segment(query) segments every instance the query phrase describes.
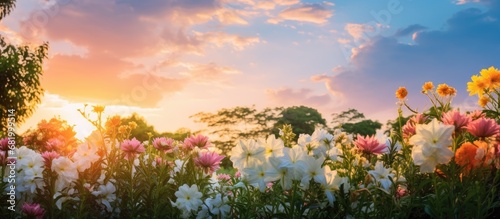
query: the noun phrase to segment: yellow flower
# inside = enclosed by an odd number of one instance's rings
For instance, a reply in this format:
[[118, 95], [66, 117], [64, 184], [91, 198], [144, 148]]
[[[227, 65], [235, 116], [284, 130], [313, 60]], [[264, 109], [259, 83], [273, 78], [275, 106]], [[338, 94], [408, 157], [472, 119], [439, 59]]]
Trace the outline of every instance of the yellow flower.
[[132, 128], [132, 130], [135, 129], [137, 127], [137, 123], [133, 121], [129, 122], [128, 124], [131, 130]]
[[407, 89], [404, 87], [399, 87], [395, 94], [397, 96], [395, 97], [401, 100], [405, 99], [408, 93]]
[[471, 96], [475, 95], [473, 94], [478, 94], [478, 96], [482, 96], [484, 93], [484, 91], [487, 86], [487, 84], [485, 78], [481, 76], [475, 75], [474, 74], [471, 78], [472, 81], [467, 83], [467, 91], [471, 92], [468, 94]]
[[480, 73], [481, 75], [484, 79], [486, 88], [493, 89], [500, 87], [500, 71], [492, 66], [490, 68], [486, 69], [482, 69]]
[[93, 112], [97, 113], [101, 113], [103, 112], [105, 107], [104, 106], [96, 105], [97, 106], [93, 106]]
[[428, 91], [433, 89], [434, 87], [433, 83], [430, 81], [427, 82], [426, 81], [422, 87], [422, 91], [423, 93], [427, 93]]
[[478, 103], [481, 107], [484, 107], [489, 103], [490, 99], [489, 97], [482, 95], [484, 96], [480, 96], [479, 98]]
[[118, 132], [122, 134], [125, 134], [129, 128], [130, 127], [126, 125], [122, 125], [118, 128]]
[[446, 84], [439, 84], [436, 90], [436, 91], [439, 95], [443, 97], [453, 95], [457, 94], [456, 93], [456, 89]]

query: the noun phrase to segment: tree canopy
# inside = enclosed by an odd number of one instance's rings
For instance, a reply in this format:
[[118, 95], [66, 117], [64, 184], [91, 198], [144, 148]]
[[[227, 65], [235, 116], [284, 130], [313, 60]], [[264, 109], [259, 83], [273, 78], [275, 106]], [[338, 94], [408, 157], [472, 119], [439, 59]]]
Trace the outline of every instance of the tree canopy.
[[11, 12], [11, 11], [15, 6], [15, 0], [0, 0], [0, 20], [5, 17], [5, 16]]
[[[294, 107], [289, 107], [283, 110], [280, 114], [281, 115], [276, 122], [273, 127], [273, 133], [278, 134], [281, 127], [286, 124], [290, 124], [294, 133], [299, 134], [312, 134], [317, 127], [326, 127], [326, 120], [322, 116], [316, 109], [304, 106], [292, 106]], [[298, 136], [297, 134], [294, 140], [297, 140]]]
[[[16, 126], [20, 124], [34, 112], [36, 105], [40, 102], [43, 95], [43, 90], [40, 85], [40, 77], [43, 73], [42, 64], [44, 59], [47, 58], [48, 43], [32, 48], [28, 46], [17, 46], [8, 44], [4, 38], [0, 35], [0, 85], [0, 115], [1, 120], [0, 127], [0, 131], [6, 131], [7, 125], [7, 115], [15, 119]], [[0, 19], [6, 16], [12, 10], [15, 5], [15, 1], [9, 0], [0, 0]]]
[[121, 124], [131, 126], [131, 122], [135, 123], [135, 128], [131, 129], [131, 138], [135, 137], [137, 140], [142, 141], [140, 142], [147, 141], [149, 138], [149, 133], [153, 136], [158, 136], [159, 134], [154, 128], [153, 126], [148, 124], [145, 119], [145, 118], [134, 112], [131, 116], [127, 117], [121, 119]]
[[332, 114], [332, 124], [334, 128], [341, 128], [346, 132], [354, 135], [355, 136], [359, 134], [364, 136], [376, 134], [376, 130], [380, 129], [382, 126], [381, 122], [371, 120], [365, 118], [364, 114], [360, 112], [355, 109], [349, 109], [339, 113]]

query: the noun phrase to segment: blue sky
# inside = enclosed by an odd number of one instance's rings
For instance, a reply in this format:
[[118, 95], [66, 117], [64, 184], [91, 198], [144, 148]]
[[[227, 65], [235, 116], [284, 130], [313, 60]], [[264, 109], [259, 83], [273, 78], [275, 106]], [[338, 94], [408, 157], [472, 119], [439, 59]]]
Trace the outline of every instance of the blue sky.
[[20, 129], [33, 126], [41, 119], [60, 115], [70, 123], [83, 135], [92, 129], [75, 110], [85, 103], [106, 105], [108, 115], [138, 112], [160, 131], [173, 131], [179, 127], [201, 128], [187, 117], [201, 111], [215, 111], [223, 107], [250, 106], [254, 104], [258, 107], [304, 105], [316, 108], [328, 119], [330, 114], [354, 107], [369, 117], [383, 122], [398, 115], [394, 92], [400, 85], [409, 88], [408, 104], [422, 110], [430, 105], [420, 93], [423, 82], [448, 83], [459, 91], [453, 103], [464, 110], [476, 108], [476, 99], [467, 95], [466, 82], [483, 68], [499, 66], [500, 36], [500, 3], [496, 0], [431, 1], [427, 0], [344, 1], [256, 0], [159, 0], [137, 1], [128, 0], [112, 1], [69, 0], [53, 1], [27, 0], [18, 2], [15, 10], [0, 23], [0, 32], [12, 42], [36, 44], [47, 40], [50, 44], [50, 57], [46, 62], [42, 84], [46, 92], [45, 98], [35, 114]]

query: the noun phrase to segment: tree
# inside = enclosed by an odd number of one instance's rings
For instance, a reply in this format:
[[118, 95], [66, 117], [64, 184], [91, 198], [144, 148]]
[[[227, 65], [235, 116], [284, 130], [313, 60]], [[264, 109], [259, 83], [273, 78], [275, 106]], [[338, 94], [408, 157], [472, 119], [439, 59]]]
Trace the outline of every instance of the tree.
[[[2, 36], [0, 36], [0, 84], [2, 85], [0, 89], [0, 118], [2, 118], [0, 124], [0, 130], [5, 132], [8, 126], [8, 117], [13, 118], [16, 125], [22, 124], [26, 118], [32, 115], [43, 94], [43, 90], [40, 85], [40, 77], [43, 72], [42, 65], [43, 61], [47, 56], [48, 44], [46, 43], [40, 46], [33, 48], [26, 46], [16, 46], [8, 44]], [[0, 0], [0, 19], [6, 16], [12, 10], [15, 5], [15, 1], [11, 0]]]
[[180, 128], [173, 132], [166, 132], [159, 134], [162, 136], [163, 136], [174, 139], [175, 140], [182, 141], [186, 138], [194, 134], [190, 129], [186, 128]]
[[380, 129], [382, 125], [380, 122], [371, 120], [369, 119], [365, 119], [364, 113], [361, 113], [355, 109], [349, 109], [340, 113], [336, 113], [332, 114], [332, 123], [334, 127], [343, 129], [346, 132], [354, 135], [355, 136], [359, 134], [364, 136], [376, 134], [376, 130]]
[[191, 116], [190, 118], [194, 118], [195, 122], [207, 124], [207, 131], [209, 135], [215, 135], [217, 139], [211, 139], [212, 143], [224, 153], [227, 154], [236, 143], [237, 139], [243, 139], [263, 137], [271, 133], [275, 121], [277, 120], [279, 112], [281, 112], [282, 108], [266, 108], [260, 111], [253, 106], [251, 107], [245, 107], [223, 108], [214, 113], [201, 112]]
[[127, 117], [121, 119], [121, 124], [125, 125], [126, 126], [132, 126], [131, 122], [132, 123], [135, 123], [135, 128], [131, 129], [131, 134], [130, 138], [134, 138], [134, 137], [141, 142], [146, 141], [149, 139], [149, 133], [153, 136], [158, 136], [159, 134], [154, 128], [153, 126], [148, 124], [145, 119], [145, 118], [134, 112], [131, 116]]
[[15, 6], [15, 0], [0, 0], [0, 20], [4, 17], [11, 12], [11, 11]]
[[273, 126], [273, 134], [279, 134], [279, 129], [283, 127], [283, 125], [288, 124], [292, 126], [293, 131], [296, 135], [294, 140], [297, 141], [299, 134], [312, 134], [318, 125], [319, 126], [326, 127], [326, 121], [319, 112], [315, 109], [309, 107], [303, 106], [292, 106], [294, 107], [289, 107], [283, 110], [280, 114], [281, 116]]

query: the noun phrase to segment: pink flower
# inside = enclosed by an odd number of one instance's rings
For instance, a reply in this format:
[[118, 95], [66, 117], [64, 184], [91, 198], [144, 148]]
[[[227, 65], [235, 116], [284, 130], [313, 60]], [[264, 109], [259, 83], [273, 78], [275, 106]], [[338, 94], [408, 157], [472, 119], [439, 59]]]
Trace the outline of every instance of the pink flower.
[[120, 147], [123, 152], [125, 153], [125, 157], [127, 160], [132, 159], [134, 158], [136, 154], [139, 154], [145, 151], [145, 149], [142, 143], [137, 140], [138, 139], [134, 138], [130, 140], [124, 140]]
[[496, 134], [500, 131], [500, 126], [492, 119], [486, 118], [482, 117], [484, 118], [479, 118], [471, 122], [467, 125], [466, 130], [476, 137], [488, 137], [492, 136]]
[[480, 110], [475, 110], [471, 112], [468, 115], [471, 119], [473, 121], [479, 118], [481, 118], [485, 117], [485, 114]]
[[155, 138], [152, 143], [155, 148], [166, 153], [169, 153], [173, 151], [174, 145], [174, 140], [170, 138], [160, 137], [162, 138]]
[[407, 189], [400, 186], [398, 186], [396, 194], [396, 197], [400, 198], [406, 196], [408, 193]]
[[51, 169], [52, 160], [58, 158], [60, 155], [56, 152], [52, 151], [50, 152], [43, 152], [41, 155], [44, 160], [45, 168], [47, 169]]
[[241, 172], [239, 171], [237, 171], [234, 175], [235, 178], [240, 178], [241, 176]]
[[193, 148], [197, 147], [201, 149], [205, 149], [209, 147], [211, 145], [209, 141], [207, 136], [199, 135], [195, 136], [192, 136], [184, 140], [184, 148], [188, 150], [192, 150]]
[[45, 210], [37, 203], [31, 203], [33, 204], [28, 203], [24, 203], [22, 207], [22, 212], [28, 216], [28, 218], [29, 218], [43, 219], [44, 213], [45, 215]]
[[57, 138], [52, 138], [47, 141], [45, 146], [45, 150], [50, 151], [52, 150], [57, 151], [59, 147], [60, 148], [64, 146], [64, 143], [60, 140]]
[[354, 143], [358, 148], [358, 149], [364, 153], [371, 154], [381, 154], [385, 152], [387, 147], [386, 145], [381, 143], [376, 139], [375, 140], [375, 136], [367, 137], [363, 137], [359, 135]]
[[220, 168], [220, 163], [225, 156], [222, 156], [214, 152], [201, 152], [198, 157], [194, 159], [194, 161], [195, 165], [201, 167], [204, 171], [206, 173], [212, 173]]
[[402, 128], [403, 136], [405, 139], [409, 138], [414, 135], [416, 134], [416, 124], [424, 124], [427, 119], [427, 116], [424, 115], [419, 113], [420, 114], [415, 114], [414, 116], [410, 118]]
[[0, 139], [0, 150], [3, 151], [8, 151], [9, 149], [8, 141], [8, 137], [4, 137], [6, 138]]
[[232, 178], [227, 174], [219, 174], [218, 173], [217, 178], [219, 181], [224, 181], [226, 182], [230, 180]]
[[464, 114], [462, 114], [458, 111], [457, 110], [453, 110], [442, 114], [442, 122], [445, 124], [450, 125], [454, 125], [455, 127], [455, 132], [460, 132], [463, 128], [467, 126], [470, 121], [471, 123], [471, 118]]

